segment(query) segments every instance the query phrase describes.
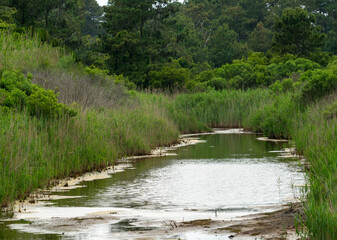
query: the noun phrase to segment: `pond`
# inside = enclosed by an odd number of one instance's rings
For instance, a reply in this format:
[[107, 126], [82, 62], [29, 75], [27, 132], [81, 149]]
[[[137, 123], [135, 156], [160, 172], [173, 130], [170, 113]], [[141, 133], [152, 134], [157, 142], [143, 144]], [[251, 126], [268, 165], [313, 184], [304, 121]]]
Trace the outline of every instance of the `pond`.
[[0, 223], [0, 238], [31, 239], [207, 239], [228, 239], [229, 234], [215, 234], [207, 231], [207, 227], [202, 223], [192, 227], [179, 231], [179, 225], [188, 222], [200, 220], [230, 221], [251, 214], [272, 211], [287, 203], [294, 201], [300, 194], [297, 186], [305, 184], [304, 175], [299, 166], [298, 159], [286, 157], [282, 149], [289, 147], [287, 143], [277, 143], [258, 141], [255, 134], [214, 134], [200, 136], [201, 143], [178, 148], [170, 152], [170, 156], [137, 160], [126, 170], [118, 173], [112, 174], [111, 178], [81, 183], [83, 187], [64, 192], [54, 193], [60, 196], [71, 196], [68, 198], [50, 201], [45, 205], [33, 207], [24, 213], [16, 214], [13, 220]]

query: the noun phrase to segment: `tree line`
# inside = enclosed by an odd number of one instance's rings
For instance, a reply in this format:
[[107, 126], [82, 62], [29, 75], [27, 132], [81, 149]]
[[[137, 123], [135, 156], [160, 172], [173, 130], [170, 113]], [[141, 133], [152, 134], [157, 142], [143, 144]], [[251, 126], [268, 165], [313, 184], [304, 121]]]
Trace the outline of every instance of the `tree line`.
[[207, 75], [207, 71], [231, 63], [236, 59], [247, 58], [250, 52], [263, 52], [269, 59], [287, 54], [322, 62], [328, 54], [337, 54], [337, 2], [320, 0], [297, 0], [293, 1], [277, 0], [190, 0], [183, 3], [169, 0], [109, 0], [108, 5], [101, 8], [95, 0], [4, 0], [0, 8], [0, 27], [14, 31], [26, 31], [39, 32], [44, 41], [49, 41], [54, 45], [64, 45], [75, 52], [77, 59], [87, 65], [107, 71], [111, 74], [123, 75], [131, 80], [138, 88], [180, 88], [179, 82], [193, 80], [194, 84]]

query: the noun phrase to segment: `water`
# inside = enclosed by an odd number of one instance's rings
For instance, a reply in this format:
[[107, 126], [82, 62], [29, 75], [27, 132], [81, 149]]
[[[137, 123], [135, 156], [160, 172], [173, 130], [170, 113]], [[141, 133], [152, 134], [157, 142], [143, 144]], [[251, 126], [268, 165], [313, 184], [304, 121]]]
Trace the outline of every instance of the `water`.
[[[200, 219], [227, 220], [253, 213], [257, 213], [272, 210], [279, 206], [293, 200], [299, 193], [295, 186], [304, 183], [304, 177], [299, 168], [297, 159], [283, 158], [280, 150], [287, 146], [283, 144], [257, 141], [255, 135], [206, 135], [199, 137], [206, 142], [200, 144], [183, 147], [174, 151], [177, 155], [168, 157], [137, 160], [132, 167], [123, 172], [114, 174], [108, 179], [82, 183], [85, 187], [58, 194], [68, 196], [82, 196], [80, 197], [53, 201], [54, 205], [41, 207], [32, 210], [32, 213], [20, 216], [32, 222], [31, 224], [21, 223], [8, 223], [0, 225], [0, 237], [13, 235], [17, 239], [57, 239], [138, 239], [142, 236], [151, 237], [146, 239], [228, 239], [229, 234], [219, 235], [189, 229], [180, 233], [167, 232], [175, 228], [174, 224]], [[35, 235], [41, 232], [45, 235]], [[80, 226], [75, 225], [77, 220]]]

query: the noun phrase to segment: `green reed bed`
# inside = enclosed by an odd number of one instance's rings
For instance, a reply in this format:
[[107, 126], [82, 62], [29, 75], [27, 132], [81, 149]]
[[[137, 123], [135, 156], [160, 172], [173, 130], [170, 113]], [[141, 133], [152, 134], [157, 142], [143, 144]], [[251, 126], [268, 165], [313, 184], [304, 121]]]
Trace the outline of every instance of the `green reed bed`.
[[56, 65], [59, 61], [65, 54], [65, 50], [62, 48], [56, 48], [46, 43], [41, 42], [37, 34], [32, 37], [27, 34], [23, 34], [15, 33], [13, 34], [6, 31], [0, 31], [0, 69], [7, 68], [7, 69], [24, 70], [32, 70], [40, 68], [45, 68], [51, 66]]
[[299, 229], [300, 233], [304, 238], [317, 239], [336, 239], [337, 233], [337, 117], [337, 95], [334, 94], [323, 99], [316, 103], [308, 103], [308, 105], [301, 105], [296, 94], [288, 93], [282, 93], [284, 94], [274, 95], [270, 102], [251, 115], [248, 121], [254, 130], [262, 132], [265, 136], [274, 137], [290, 138], [295, 144], [298, 151], [303, 154], [310, 165], [308, 173], [308, 187], [304, 189], [307, 193], [306, 199], [304, 203], [304, 208], [306, 215], [306, 220], [300, 219]]
[[185, 127], [189, 122], [180, 121], [179, 117], [176, 116], [176, 112], [182, 112], [186, 115], [195, 118], [196, 121], [210, 127], [243, 127], [249, 115], [255, 112], [258, 108], [267, 104], [271, 99], [271, 92], [267, 89], [256, 89], [247, 91], [235, 90], [212, 91], [201, 93], [177, 95], [174, 100], [169, 109], [169, 114], [176, 122], [182, 132], [189, 131], [189, 129]]
[[310, 168], [308, 172], [308, 179], [309, 189], [305, 206], [306, 215], [307, 219], [303, 227], [308, 238], [315, 239], [336, 239], [337, 233], [337, 127], [336, 110], [337, 96], [336, 94], [322, 100], [322, 101], [309, 107], [306, 112], [295, 126], [296, 129], [293, 135], [293, 138], [299, 151], [302, 152], [310, 164]]
[[0, 110], [0, 181], [1, 185], [0, 192], [0, 203], [3, 207], [16, 199], [21, 199], [34, 189], [47, 185], [53, 178], [60, 178], [102, 168], [113, 163], [116, 159], [126, 156], [148, 153], [153, 148], [160, 145], [170, 145], [178, 139], [178, 132], [169, 120], [160, 116], [155, 112], [150, 112], [139, 109], [132, 111], [123, 108], [116, 110], [90, 110], [82, 111], [74, 118], [63, 117], [56, 119], [39, 119], [35, 117], [31, 117], [24, 113], [5, 113]]
[[150, 106], [151, 108], [155, 108], [168, 118], [172, 120], [181, 133], [193, 133], [197, 132], [208, 131], [213, 127], [221, 127], [225, 128], [236, 127], [242, 127], [250, 115], [256, 111], [259, 107], [264, 106], [271, 101], [272, 93], [267, 89], [255, 89], [246, 91], [236, 90], [210, 91], [201, 93], [194, 93], [180, 94], [173, 96], [169, 96], [162, 94], [137, 94], [137, 98], [138, 104]]

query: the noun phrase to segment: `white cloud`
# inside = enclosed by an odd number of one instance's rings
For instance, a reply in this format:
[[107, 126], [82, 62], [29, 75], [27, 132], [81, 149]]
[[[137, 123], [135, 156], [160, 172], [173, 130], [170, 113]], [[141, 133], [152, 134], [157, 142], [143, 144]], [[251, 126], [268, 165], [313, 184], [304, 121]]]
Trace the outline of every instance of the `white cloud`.
[[97, 2], [100, 6], [107, 5], [108, 0], [96, 0]]

